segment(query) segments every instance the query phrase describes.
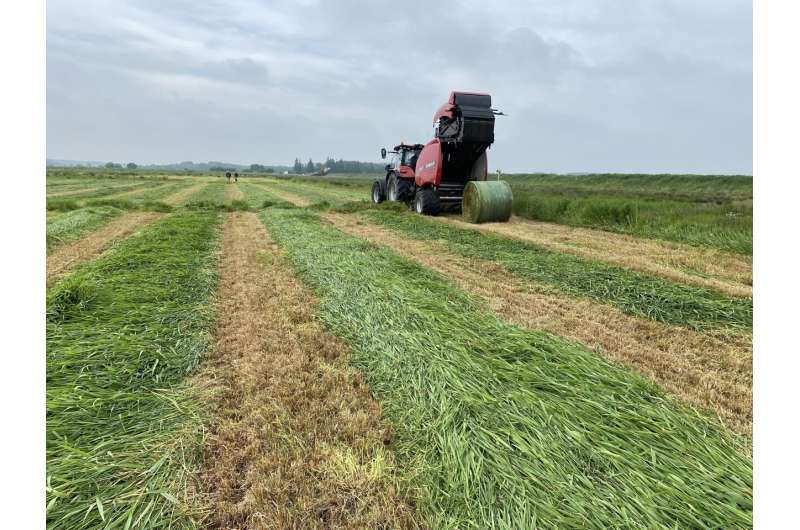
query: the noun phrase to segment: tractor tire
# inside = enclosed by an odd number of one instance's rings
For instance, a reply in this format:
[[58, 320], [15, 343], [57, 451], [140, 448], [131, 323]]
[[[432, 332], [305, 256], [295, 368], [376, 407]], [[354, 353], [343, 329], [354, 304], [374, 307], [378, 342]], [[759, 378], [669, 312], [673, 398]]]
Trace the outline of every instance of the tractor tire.
[[389, 179], [388, 188], [388, 201], [404, 202], [408, 202], [411, 198], [413, 194], [413, 184], [407, 179], [398, 177], [397, 174], [392, 174]]
[[397, 201], [397, 195], [396, 182], [397, 178], [395, 174], [391, 174], [388, 179], [387, 184], [387, 200], [393, 202]]
[[417, 191], [414, 200], [414, 209], [418, 214], [434, 216], [439, 214], [441, 210], [441, 205], [437, 193], [431, 188], [425, 188]]
[[374, 204], [379, 204], [386, 200], [386, 192], [384, 182], [380, 180], [376, 180], [373, 184], [372, 189], [372, 193], [371, 197]]

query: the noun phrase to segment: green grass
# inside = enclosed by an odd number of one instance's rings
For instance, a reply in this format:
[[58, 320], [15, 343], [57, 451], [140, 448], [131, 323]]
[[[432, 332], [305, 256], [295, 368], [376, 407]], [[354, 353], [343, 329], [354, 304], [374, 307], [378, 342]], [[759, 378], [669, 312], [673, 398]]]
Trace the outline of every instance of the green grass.
[[[46, 243], [48, 252], [55, 246], [76, 240], [88, 233], [99, 228], [111, 219], [123, 213], [123, 210], [112, 206], [97, 206], [70, 210], [55, 218], [47, 219], [46, 232]], [[71, 201], [59, 203], [59, 206], [66, 207]]]
[[392, 446], [408, 476], [404, 487], [416, 494], [418, 507], [432, 528], [488, 529], [559, 528], [744, 528], [752, 526], [752, 466], [745, 441], [724, 430], [720, 425], [668, 397], [643, 378], [592, 353], [577, 344], [539, 332], [520, 329], [497, 318], [484, 304], [459, 291], [445, 278], [387, 250], [333, 229], [307, 209], [268, 208], [262, 211], [262, 219], [304, 279], [314, 287], [320, 299], [320, 319], [352, 345], [352, 362], [360, 369], [396, 431]]
[[[752, 176], [605, 174], [573, 176], [545, 174], [510, 174], [503, 177], [511, 184], [514, 195], [513, 214], [530, 219], [606, 230], [648, 238], [659, 239], [752, 255]], [[368, 198], [373, 176], [354, 176], [300, 177], [282, 178], [286, 185], [309, 186], [319, 191], [336, 190], [352, 194], [351, 199]]]
[[261, 208], [265, 203], [274, 204], [283, 201], [270, 192], [268, 186], [264, 185], [259, 185], [251, 183], [240, 183], [239, 187], [244, 195], [244, 200], [250, 209], [256, 210]]
[[85, 192], [73, 194], [62, 198], [82, 201], [124, 193], [136, 190], [151, 188], [163, 184], [161, 181], [148, 181], [140, 180], [138, 181], [108, 182], [99, 185], [96, 189], [88, 188]]
[[321, 187], [341, 190], [346, 189], [359, 194], [365, 194], [369, 196], [374, 179], [386, 175], [372, 174], [345, 174], [335, 173], [323, 177], [301, 176], [293, 176], [273, 175], [272, 178], [287, 182], [298, 183], [303, 183]]
[[752, 328], [752, 300], [727, 297], [714, 291], [672, 282], [653, 276], [563, 253], [551, 251], [527, 242], [448, 225], [408, 212], [398, 212], [375, 207], [364, 212], [369, 220], [414, 239], [442, 241], [448, 249], [462, 256], [480, 258], [498, 263], [514, 274], [527, 280], [548, 284], [568, 294], [592, 299], [614, 306], [628, 314], [701, 331], [729, 331], [750, 332]]
[[305, 198], [313, 203], [324, 203], [336, 205], [342, 204], [348, 202], [361, 200], [366, 201], [370, 200], [369, 190], [363, 193], [358, 190], [346, 189], [320, 183], [312, 183], [305, 181], [283, 181], [263, 184], [268, 190], [270, 186], [279, 191], [285, 191], [299, 196]]
[[226, 198], [226, 184], [214, 182], [209, 184], [202, 189], [185, 200], [184, 206], [191, 209], [206, 208], [223, 208]]
[[508, 175], [507, 179], [511, 185], [514, 195], [513, 210], [515, 214], [526, 218], [575, 226], [596, 228], [643, 237], [660, 239], [752, 255], [752, 177], [737, 176], [667, 175], [592, 175], [576, 177], [549, 175]]
[[213, 268], [220, 214], [208, 212], [174, 214], [147, 227], [141, 234], [122, 241], [114, 251], [83, 267], [48, 292], [47, 319], [47, 528], [191, 528], [199, 507], [193, 504], [192, 474], [196, 471], [198, 445], [203, 437], [203, 402], [183, 380], [206, 350], [213, 315], [209, 301], [217, 283]]
[[[162, 181], [157, 181], [154, 186], [149, 186], [135, 195], [131, 195], [120, 198], [119, 200], [127, 201], [135, 205], [145, 203], [151, 203], [156, 202], [163, 198], [175, 193], [184, 188], [189, 187], [192, 183], [181, 181], [168, 182]], [[90, 205], [96, 202], [102, 202], [103, 198], [87, 201]], [[107, 200], [114, 200], [113, 197]], [[140, 190], [143, 188], [136, 188]]]
[[607, 195], [631, 197], [656, 198], [702, 202], [718, 202], [753, 199], [752, 176], [728, 175], [632, 174], [593, 174], [577, 176], [546, 174], [510, 174], [503, 177], [513, 185], [560, 193], [572, 196], [593, 196], [599, 193]]

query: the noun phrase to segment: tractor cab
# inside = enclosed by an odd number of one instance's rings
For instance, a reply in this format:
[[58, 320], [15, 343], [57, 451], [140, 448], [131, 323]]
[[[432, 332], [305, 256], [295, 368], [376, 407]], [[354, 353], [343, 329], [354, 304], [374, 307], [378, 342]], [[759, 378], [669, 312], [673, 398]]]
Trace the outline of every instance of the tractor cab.
[[386, 159], [387, 153], [389, 156], [389, 160], [385, 167], [387, 172], [396, 172], [405, 177], [413, 177], [419, 155], [424, 147], [422, 144], [406, 144], [402, 143], [394, 147], [393, 151], [387, 151], [383, 148], [381, 151], [382, 158]]

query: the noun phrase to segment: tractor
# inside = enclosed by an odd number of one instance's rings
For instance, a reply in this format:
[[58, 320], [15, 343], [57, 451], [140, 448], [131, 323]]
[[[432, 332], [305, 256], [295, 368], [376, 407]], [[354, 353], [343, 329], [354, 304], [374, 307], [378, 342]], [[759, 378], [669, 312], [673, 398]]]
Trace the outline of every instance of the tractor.
[[400, 143], [391, 151], [381, 148], [381, 159], [391, 156], [385, 167], [386, 175], [374, 181], [371, 196], [373, 204], [387, 200], [410, 204], [417, 213], [425, 215], [437, 215], [445, 208], [461, 209], [465, 217], [472, 222], [506, 221], [510, 218], [512, 201], [511, 189], [505, 181], [487, 181], [488, 167], [486, 151], [494, 141], [495, 116], [504, 114], [491, 107], [491, 96], [487, 94], [453, 91], [447, 102], [434, 113], [434, 138], [425, 145]]

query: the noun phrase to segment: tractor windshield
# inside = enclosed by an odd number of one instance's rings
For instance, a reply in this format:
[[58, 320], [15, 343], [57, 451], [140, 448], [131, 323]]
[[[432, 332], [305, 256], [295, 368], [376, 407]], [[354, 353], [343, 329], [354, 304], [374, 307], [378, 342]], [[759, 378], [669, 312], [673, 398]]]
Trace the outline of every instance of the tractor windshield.
[[403, 152], [402, 159], [401, 163], [414, 169], [415, 168], [419, 153], [419, 151], [415, 150], [404, 150]]

